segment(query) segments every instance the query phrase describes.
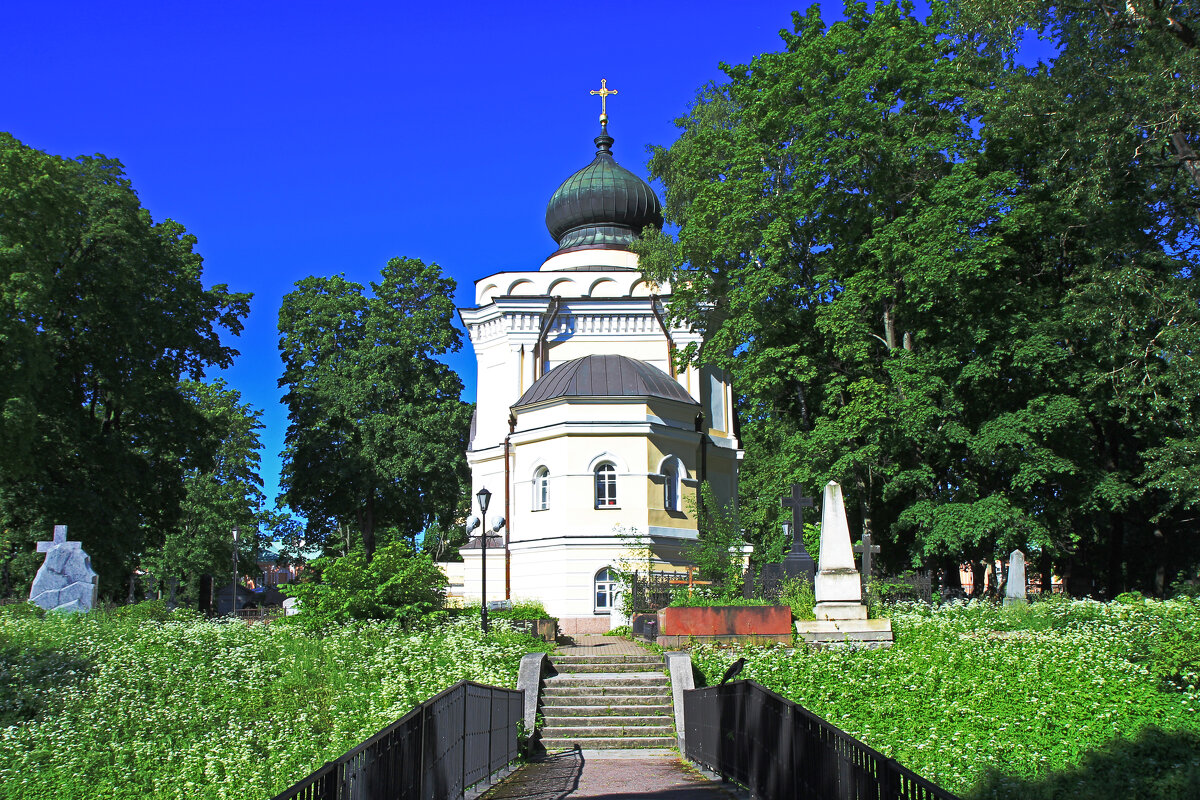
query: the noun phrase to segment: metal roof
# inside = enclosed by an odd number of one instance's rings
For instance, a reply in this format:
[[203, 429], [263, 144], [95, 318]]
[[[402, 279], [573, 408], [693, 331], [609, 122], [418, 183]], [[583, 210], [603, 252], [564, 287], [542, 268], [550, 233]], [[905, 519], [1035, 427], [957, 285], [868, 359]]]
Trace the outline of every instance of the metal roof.
[[547, 206], [546, 226], [562, 251], [578, 248], [604, 248], [627, 249], [647, 226], [661, 227], [663, 223], [660, 202], [651, 187], [635, 174], [617, 164], [611, 153], [612, 137], [604, 130], [595, 140], [597, 151], [593, 161], [567, 178], [554, 193]]
[[644, 362], [619, 355], [592, 355], [566, 362], [554, 368], [533, 383], [513, 406], [520, 407], [563, 397], [655, 397], [697, 405], [696, 401], [673, 379], [661, 370]]

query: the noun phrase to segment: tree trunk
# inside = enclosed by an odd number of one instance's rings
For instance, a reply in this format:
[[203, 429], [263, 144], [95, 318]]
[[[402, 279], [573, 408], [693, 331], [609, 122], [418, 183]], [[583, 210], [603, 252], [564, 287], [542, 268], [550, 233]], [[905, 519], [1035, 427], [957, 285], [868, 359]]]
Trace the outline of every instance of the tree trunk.
[[1113, 512], [1110, 516], [1106, 586], [1109, 599], [1126, 590], [1123, 572], [1124, 550], [1125, 527], [1123, 514]]
[[368, 562], [372, 561], [375, 550], [375, 537], [374, 533], [375, 517], [375, 498], [373, 492], [368, 495], [365, 510], [363, 517], [362, 533], [365, 552]]
[[1041, 593], [1047, 596], [1052, 593], [1052, 577], [1053, 567], [1051, 558], [1048, 552], [1044, 548], [1038, 560], [1041, 582]]
[[943, 561], [943, 566], [944, 578], [942, 595], [945, 600], [947, 596], [960, 597], [964, 594], [961, 579], [959, 560], [952, 556], [948, 556]]
[[1156, 528], [1154, 532], [1154, 561], [1155, 565], [1154, 582], [1154, 594], [1160, 599], [1166, 599], [1166, 558], [1168, 551], [1166, 534], [1160, 529]]

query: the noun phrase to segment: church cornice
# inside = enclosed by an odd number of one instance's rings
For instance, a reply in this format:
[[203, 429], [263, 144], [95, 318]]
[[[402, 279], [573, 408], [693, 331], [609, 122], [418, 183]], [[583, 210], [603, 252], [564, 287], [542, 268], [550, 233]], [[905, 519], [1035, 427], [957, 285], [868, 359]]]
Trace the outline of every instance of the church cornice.
[[[557, 298], [561, 304], [547, 335], [551, 337], [631, 335], [657, 339], [663, 337], [663, 330], [655, 314], [655, 301], [663, 302], [664, 298], [644, 297], [618, 298]], [[537, 338], [554, 297], [549, 296], [503, 296], [484, 306], [457, 310], [472, 343], [482, 343], [505, 336], [517, 337], [523, 342], [529, 336]], [[688, 328], [677, 325], [669, 330], [671, 341], [678, 346], [700, 341], [700, 334]]]

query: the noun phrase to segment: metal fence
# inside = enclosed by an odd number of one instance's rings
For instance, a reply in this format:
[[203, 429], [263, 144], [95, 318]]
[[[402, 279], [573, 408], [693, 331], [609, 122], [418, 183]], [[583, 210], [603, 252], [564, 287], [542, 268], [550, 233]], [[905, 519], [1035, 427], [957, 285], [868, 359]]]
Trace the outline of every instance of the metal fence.
[[743, 681], [684, 691], [686, 756], [749, 789], [760, 800], [959, 800], [952, 795], [798, 705], [752, 681]]
[[630, 613], [652, 613], [670, 605], [674, 589], [679, 589], [679, 584], [671, 582], [685, 578], [686, 574], [653, 571], [641, 572], [636, 571], [631, 574], [627, 589], [626, 610]]
[[462, 797], [464, 790], [496, 773], [517, 758], [517, 721], [523, 718], [523, 692], [462, 681], [433, 697], [396, 722], [276, 796], [273, 800], [451, 800]]

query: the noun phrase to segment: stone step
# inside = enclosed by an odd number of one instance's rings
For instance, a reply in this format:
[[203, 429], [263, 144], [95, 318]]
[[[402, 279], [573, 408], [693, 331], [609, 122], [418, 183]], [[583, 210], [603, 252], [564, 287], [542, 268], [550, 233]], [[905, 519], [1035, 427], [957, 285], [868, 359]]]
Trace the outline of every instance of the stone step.
[[[658, 717], [669, 717], [673, 711], [672, 705], [665, 703], [628, 703], [615, 701], [605, 704], [596, 704], [562, 705], [558, 706], [546, 705], [542, 708], [543, 715], [547, 720], [552, 719], [583, 717], [631, 716]], [[633, 698], [637, 700], [655, 700], [659, 698]]]
[[560, 675], [575, 675], [585, 673], [618, 673], [641, 672], [660, 672], [660, 669], [653, 669], [661, 664], [637, 663], [618, 663], [605, 662], [590, 664], [566, 663], [555, 663], [554, 667]]
[[663, 664], [663, 659], [660, 655], [649, 654], [645, 655], [554, 655], [550, 658], [553, 664], [567, 663], [585, 664], [604, 663], [626, 663]]
[[588, 737], [572, 737], [564, 738], [543, 736], [540, 741], [543, 747], [549, 751], [571, 749], [577, 746], [583, 749], [629, 749], [674, 748], [677, 744], [675, 736]]
[[[666, 684], [636, 685], [618, 684], [590, 685], [578, 682], [558, 685], [547, 682], [541, 691], [542, 699], [556, 698], [594, 698], [595, 702], [612, 700], [626, 702], [638, 702], [629, 698], [647, 698], [647, 702], [669, 697], [669, 693]], [[585, 702], [581, 699], [577, 702]]]
[[661, 663], [657, 664], [638, 662], [633, 663], [617, 662], [601, 662], [591, 663], [559, 662], [555, 661], [551, 663], [559, 674], [607, 673], [606, 674], [657, 671], [653, 667], [662, 667]]
[[546, 716], [544, 731], [560, 731], [592, 732], [602, 730], [642, 730], [650, 728], [671, 728], [671, 720], [668, 716], [616, 715], [600, 715], [596, 716]]
[[642, 672], [630, 673], [577, 673], [563, 674], [545, 679], [544, 683], [545, 687], [612, 686], [616, 685], [635, 686], [667, 686], [667, 677], [664, 673]]

